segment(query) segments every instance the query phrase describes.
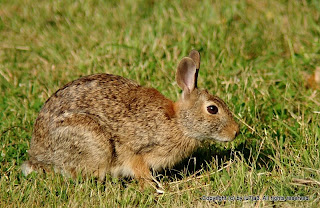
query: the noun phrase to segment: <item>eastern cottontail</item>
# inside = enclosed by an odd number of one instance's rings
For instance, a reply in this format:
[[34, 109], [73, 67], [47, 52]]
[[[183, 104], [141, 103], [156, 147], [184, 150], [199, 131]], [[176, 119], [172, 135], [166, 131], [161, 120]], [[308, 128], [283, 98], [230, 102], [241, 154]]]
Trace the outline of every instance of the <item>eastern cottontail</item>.
[[153, 178], [150, 169], [157, 170], [170, 167], [192, 153], [204, 139], [223, 141], [232, 141], [239, 132], [239, 127], [225, 103], [219, 98], [197, 88], [197, 76], [200, 63], [200, 54], [193, 49], [188, 57], [184, 57], [178, 65], [176, 76], [176, 80], [183, 92], [179, 101], [174, 102], [166, 98], [155, 89], [143, 87], [128, 79], [119, 76], [107, 74], [99, 74], [83, 77], [66, 85], [55, 93], [46, 101], [35, 122], [33, 135], [28, 153], [29, 161], [24, 162], [21, 168], [26, 176], [34, 170], [51, 168], [64, 174], [75, 177], [77, 173], [94, 176], [103, 181], [107, 173], [115, 176], [130, 176], [136, 178], [143, 187], [144, 182], [152, 183]]

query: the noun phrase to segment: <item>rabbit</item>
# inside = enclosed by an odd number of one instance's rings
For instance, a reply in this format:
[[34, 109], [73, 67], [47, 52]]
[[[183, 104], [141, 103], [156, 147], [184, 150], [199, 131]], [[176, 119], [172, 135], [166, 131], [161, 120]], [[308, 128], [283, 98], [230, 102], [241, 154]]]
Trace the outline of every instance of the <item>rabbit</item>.
[[29, 160], [24, 162], [21, 167], [23, 174], [27, 176], [33, 171], [40, 170], [48, 171], [52, 169], [69, 177], [75, 178], [79, 173], [84, 177], [88, 176], [95, 177], [99, 180], [105, 180], [106, 173], [114, 177], [131, 177], [136, 179], [142, 188], [147, 184], [160, 184], [153, 178], [151, 170], [156, 171], [171, 167], [175, 164], [188, 156], [199, 147], [204, 140], [213, 140], [226, 142], [235, 139], [239, 132], [239, 126], [233, 118], [232, 114], [223, 100], [208, 93], [208, 90], [197, 89], [197, 78], [200, 65], [200, 55], [198, 51], [192, 50], [188, 57], [184, 57], [178, 65], [176, 73], [176, 81], [182, 92], [180, 99], [176, 102], [171, 101], [155, 89], [141, 86], [135, 82], [117, 75], [105, 74], [98, 74], [82, 77], [67, 84], [52, 95], [44, 104], [34, 124], [34, 129], [28, 152]]

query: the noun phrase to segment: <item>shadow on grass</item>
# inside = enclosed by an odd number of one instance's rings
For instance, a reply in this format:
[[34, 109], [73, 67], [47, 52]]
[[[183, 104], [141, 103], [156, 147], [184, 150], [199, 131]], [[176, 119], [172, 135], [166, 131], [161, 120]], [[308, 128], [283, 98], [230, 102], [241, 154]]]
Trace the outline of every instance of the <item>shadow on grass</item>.
[[257, 148], [256, 143], [245, 142], [240, 144], [234, 149], [228, 149], [216, 148], [215, 145], [212, 145], [208, 148], [203, 147], [194, 152], [191, 157], [186, 158], [169, 170], [167, 169], [159, 172], [159, 178], [168, 177], [168, 181], [179, 180], [192, 175], [200, 175], [202, 171], [208, 171], [212, 170], [212, 165], [219, 169], [224, 167], [228, 161], [234, 161], [237, 157], [241, 156], [240, 160], [248, 165], [248, 166], [257, 170], [264, 170], [271, 171], [275, 165], [274, 161], [269, 157], [274, 155], [274, 151], [270, 148], [265, 148], [259, 151], [261, 152], [256, 151]]

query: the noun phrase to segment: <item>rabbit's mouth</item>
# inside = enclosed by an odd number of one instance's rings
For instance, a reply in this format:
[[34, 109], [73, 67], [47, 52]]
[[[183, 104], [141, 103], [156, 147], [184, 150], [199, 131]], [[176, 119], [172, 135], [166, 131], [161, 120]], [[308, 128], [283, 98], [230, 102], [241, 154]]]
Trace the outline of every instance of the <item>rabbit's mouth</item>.
[[207, 134], [197, 133], [193, 132], [191, 133], [189, 132], [185, 134], [187, 136], [191, 138], [197, 139], [197, 140], [201, 142], [208, 141], [225, 142], [230, 142], [234, 140], [237, 136], [239, 132], [237, 131], [239, 130], [235, 130], [231, 132], [230, 131], [224, 132], [218, 132], [211, 134], [213, 133]]
[[233, 122], [231, 126], [230, 124], [227, 128], [225, 128], [221, 131], [215, 135], [214, 140], [222, 142], [228, 142], [232, 141], [238, 136], [239, 132], [239, 125], [237, 123]]
[[217, 135], [213, 136], [206, 137], [200, 136], [198, 136], [195, 138], [201, 142], [209, 141], [224, 142], [229, 142], [234, 140], [235, 138], [235, 137], [233, 138], [227, 137]]
[[229, 142], [234, 140], [235, 138], [234, 136], [234, 138], [220, 137], [217, 137], [213, 138], [215, 141], [222, 142]]
[[219, 142], [230, 142], [234, 140], [237, 136], [239, 132], [238, 130], [234, 130], [233, 132], [221, 132], [218, 134], [212, 135], [214, 136], [209, 139]]

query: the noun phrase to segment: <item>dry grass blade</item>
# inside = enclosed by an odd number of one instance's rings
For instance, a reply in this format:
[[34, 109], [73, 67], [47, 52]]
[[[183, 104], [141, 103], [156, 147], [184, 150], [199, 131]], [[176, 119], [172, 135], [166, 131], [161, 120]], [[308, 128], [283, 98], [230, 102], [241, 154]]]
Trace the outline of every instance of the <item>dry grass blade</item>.
[[[198, 173], [202, 171], [202, 169], [198, 171], [192, 175], [184, 179], [183, 180], [170, 182], [169, 184], [176, 184], [185, 183], [192, 180], [196, 179], [200, 179], [207, 176], [208, 175], [204, 175], [196, 176]], [[214, 172], [210, 172], [209, 175], [212, 175], [222, 171], [222, 170], [227, 168], [231, 166], [234, 163], [230, 161], [229, 164], [226, 165]]]
[[181, 193], [197, 189], [200, 189], [201, 188], [210, 186], [210, 184], [207, 184], [203, 185], [194, 187], [181, 190], [174, 192], [168, 192], [168, 193], [173, 195], [174, 194], [181, 194]]
[[320, 186], [320, 182], [313, 179], [303, 179], [293, 178], [292, 181], [294, 184], [305, 185], [316, 185]]

